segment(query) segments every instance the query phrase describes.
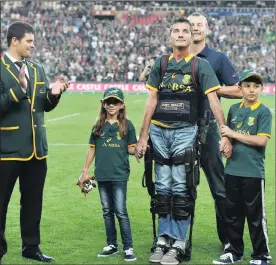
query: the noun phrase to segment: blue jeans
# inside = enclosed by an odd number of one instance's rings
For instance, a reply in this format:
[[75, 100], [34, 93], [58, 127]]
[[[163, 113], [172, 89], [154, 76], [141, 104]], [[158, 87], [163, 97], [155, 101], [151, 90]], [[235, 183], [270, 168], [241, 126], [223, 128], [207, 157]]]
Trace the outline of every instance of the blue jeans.
[[[185, 149], [188, 147], [192, 147], [195, 145], [197, 129], [197, 126], [193, 126], [173, 129], [165, 128], [151, 124], [150, 129], [150, 136], [153, 146], [154, 151], [158, 153], [165, 158], [171, 158], [183, 154]], [[161, 165], [155, 162], [155, 187], [157, 194], [171, 196], [177, 195], [185, 197], [189, 197], [189, 195], [186, 186], [186, 174], [184, 165], [174, 165], [170, 166], [166, 165]], [[187, 232], [190, 222], [190, 217], [185, 220], [177, 220], [173, 219], [171, 214], [169, 214], [165, 217], [159, 217], [158, 226], [158, 236], [162, 236], [166, 235], [173, 239], [185, 241]]]
[[122, 241], [124, 250], [128, 249], [133, 247], [132, 236], [129, 217], [126, 206], [127, 181], [99, 181], [98, 184], [99, 192], [102, 206], [104, 222], [106, 231], [107, 241], [107, 245], [113, 245], [117, 247], [117, 233], [115, 225], [115, 214], [119, 223]]

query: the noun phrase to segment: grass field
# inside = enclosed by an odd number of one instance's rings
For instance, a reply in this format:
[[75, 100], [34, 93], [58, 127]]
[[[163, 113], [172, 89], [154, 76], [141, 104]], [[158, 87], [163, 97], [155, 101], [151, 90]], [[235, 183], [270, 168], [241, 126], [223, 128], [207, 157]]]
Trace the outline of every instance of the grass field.
[[[105, 245], [105, 233], [98, 191], [94, 189], [85, 199], [77, 187], [76, 182], [82, 168], [88, 147], [87, 143], [90, 135], [90, 130], [98, 114], [101, 94], [65, 94], [56, 110], [46, 114], [49, 150], [48, 171], [45, 188], [43, 214], [41, 226], [42, 250], [47, 255], [53, 256], [56, 260], [55, 264], [125, 264], [122, 257], [122, 251], [116, 256], [108, 258], [97, 258], [97, 254]], [[128, 208], [131, 221], [135, 251], [137, 258], [136, 264], [147, 264], [153, 237], [152, 233], [151, 216], [149, 212], [149, 197], [146, 189], [142, 188], [141, 181], [143, 170], [143, 163], [138, 164], [135, 159], [131, 156], [131, 175], [128, 188]], [[221, 254], [222, 248], [216, 235], [214, 206], [204, 174], [201, 174], [201, 182], [198, 188], [198, 194], [194, 232], [192, 264], [211, 264], [212, 260]], [[272, 264], [275, 264], [275, 155], [275, 100], [273, 96], [262, 96], [261, 101], [274, 111], [273, 118], [272, 138], [269, 142], [266, 154], [266, 204], [271, 254], [273, 258]], [[3, 264], [37, 264], [35, 262], [21, 258], [21, 244], [19, 222], [19, 189], [16, 185], [9, 207], [6, 234], [9, 246], [8, 253], [3, 260]], [[147, 95], [129, 95], [125, 96], [129, 119], [133, 121], [138, 135], [142, 120], [144, 107]], [[246, 226], [245, 237], [245, 250], [244, 261], [240, 264], [248, 264], [252, 250]], [[238, 102], [234, 100], [223, 100], [223, 107], [226, 115], [231, 104]], [[120, 251], [122, 245], [119, 240]], [[118, 230], [118, 240], [120, 235]]]

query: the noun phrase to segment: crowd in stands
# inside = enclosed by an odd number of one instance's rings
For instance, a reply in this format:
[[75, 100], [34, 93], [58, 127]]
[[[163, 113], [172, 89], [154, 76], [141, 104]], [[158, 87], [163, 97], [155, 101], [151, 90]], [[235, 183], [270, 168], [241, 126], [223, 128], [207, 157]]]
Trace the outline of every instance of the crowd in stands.
[[[152, 57], [170, 52], [168, 41], [168, 33], [170, 22], [182, 13], [186, 16], [195, 11], [201, 12], [207, 16], [211, 33], [208, 40], [208, 45], [228, 54], [239, 72], [247, 68], [252, 68], [258, 71], [264, 76], [267, 83], [275, 83], [275, 17], [262, 6], [256, 11], [259, 1], [248, 1], [255, 2], [253, 13], [238, 13], [238, 7], [241, 1], [211, 1], [203, 8], [199, 6], [193, 6], [192, 1], [186, 1], [187, 7], [176, 12], [157, 14], [149, 12], [147, 7], [156, 4], [163, 5], [165, 2], [150, 2], [143, 4], [138, 15], [133, 10], [137, 10], [139, 2], [136, 6], [125, 2], [116, 2], [113, 9], [117, 11], [115, 17], [96, 17], [93, 10], [102, 8], [103, 2], [75, 2], [71, 1], [55, 2], [38, 2], [34, 1], [22, 2], [1, 2], [1, 54], [7, 49], [6, 36], [7, 25], [14, 21], [19, 20], [28, 22], [34, 26], [36, 34], [36, 48], [33, 53], [32, 59], [43, 64], [46, 72], [51, 80], [59, 73], [63, 74], [73, 81], [95, 81], [102, 82], [119, 81], [136, 82], [144, 67], [145, 62]], [[212, 9], [213, 5], [223, 4], [228, 6], [236, 3], [235, 16], [213, 15], [208, 16], [208, 8]], [[167, 2], [168, 5], [183, 5], [183, 0], [174, 2]], [[269, 7], [271, 1], [260, 1]], [[133, 19], [138, 17], [151, 18], [147, 20]], [[113, 1], [105, 1], [106, 6], [111, 5]]]

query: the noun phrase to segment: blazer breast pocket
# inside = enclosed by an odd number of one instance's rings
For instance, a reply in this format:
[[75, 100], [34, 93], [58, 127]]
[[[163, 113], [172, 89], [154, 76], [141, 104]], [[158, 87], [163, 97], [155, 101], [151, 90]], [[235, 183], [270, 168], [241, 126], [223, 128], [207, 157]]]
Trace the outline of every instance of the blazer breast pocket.
[[46, 94], [46, 91], [45, 82], [39, 82], [38, 84], [37, 82], [36, 89], [36, 97], [39, 99], [44, 99]]

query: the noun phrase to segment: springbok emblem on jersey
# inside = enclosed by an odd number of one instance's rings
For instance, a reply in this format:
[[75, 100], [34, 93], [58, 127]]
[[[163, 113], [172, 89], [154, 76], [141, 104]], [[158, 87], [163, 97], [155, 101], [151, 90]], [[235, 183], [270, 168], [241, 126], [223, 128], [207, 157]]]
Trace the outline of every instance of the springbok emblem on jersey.
[[248, 125], [250, 126], [254, 125], [255, 118], [253, 117], [249, 117], [248, 120]]

